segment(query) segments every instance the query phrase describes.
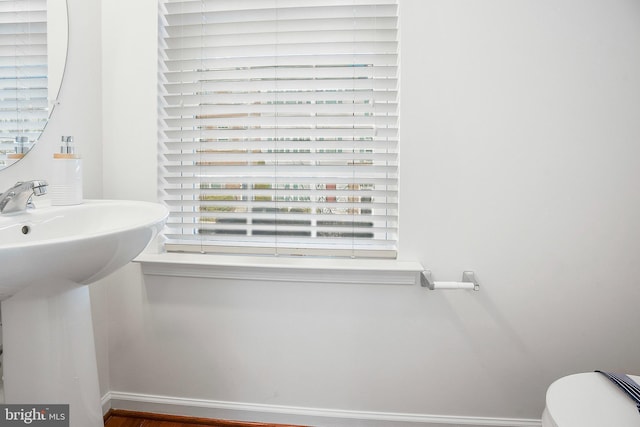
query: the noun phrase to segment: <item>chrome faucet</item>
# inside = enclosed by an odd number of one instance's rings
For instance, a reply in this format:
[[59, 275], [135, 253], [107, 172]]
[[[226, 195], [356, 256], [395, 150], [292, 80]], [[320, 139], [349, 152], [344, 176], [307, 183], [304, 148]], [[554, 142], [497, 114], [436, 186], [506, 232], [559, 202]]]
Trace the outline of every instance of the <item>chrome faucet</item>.
[[39, 196], [46, 194], [48, 185], [46, 181], [42, 180], [32, 180], [34, 181], [18, 182], [12, 187], [0, 195], [0, 214], [20, 212], [27, 210], [25, 209], [35, 207], [32, 202], [32, 195]]

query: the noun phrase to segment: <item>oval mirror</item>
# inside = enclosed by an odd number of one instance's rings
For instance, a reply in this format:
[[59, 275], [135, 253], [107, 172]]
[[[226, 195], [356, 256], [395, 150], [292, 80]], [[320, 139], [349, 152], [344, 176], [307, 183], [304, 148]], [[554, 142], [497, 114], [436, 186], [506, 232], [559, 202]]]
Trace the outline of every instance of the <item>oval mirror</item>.
[[66, 0], [0, 0], [0, 170], [17, 162], [30, 150], [40, 137], [54, 109], [62, 81], [66, 62], [68, 39], [68, 17]]

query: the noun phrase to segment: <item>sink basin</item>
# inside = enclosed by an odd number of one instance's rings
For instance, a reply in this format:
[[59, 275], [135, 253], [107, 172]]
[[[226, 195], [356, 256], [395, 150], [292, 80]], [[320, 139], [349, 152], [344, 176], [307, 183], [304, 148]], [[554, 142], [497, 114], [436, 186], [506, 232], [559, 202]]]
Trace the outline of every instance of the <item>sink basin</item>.
[[168, 215], [167, 209], [159, 204], [130, 201], [88, 200], [80, 205], [62, 207], [44, 206], [24, 212], [0, 216], [0, 299], [2, 323], [4, 370], [3, 374], [5, 404], [68, 404], [70, 427], [103, 427], [103, 422], [93, 330], [89, 289], [86, 285], [104, 277], [128, 263], [142, 251], [162, 228]]
[[68, 206], [47, 206], [16, 214], [0, 215], [0, 258], [3, 264], [0, 276], [0, 301], [11, 296], [23, 288], [43, 281], [66, 280], [80, 285], [91, 283], [106, 276], [127, 263], [139, 254], [161, 229], [169, 212], [163, 205], [148, 202], [103, 200], [87, 200], [82, 205]]

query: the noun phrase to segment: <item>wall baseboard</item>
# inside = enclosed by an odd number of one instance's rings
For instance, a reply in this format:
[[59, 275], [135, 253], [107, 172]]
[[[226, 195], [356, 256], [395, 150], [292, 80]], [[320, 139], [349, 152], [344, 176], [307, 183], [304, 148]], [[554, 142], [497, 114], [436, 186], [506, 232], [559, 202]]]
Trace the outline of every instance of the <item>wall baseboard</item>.
[[528, 427], [541, 427], [541, 419], [522, 419], [456, 416], [384, 412], [355, 411], [244, 403], [183, 398], [112, 391], [102, 397], [103, 414], [112, 408], [132, 411], [160, 413], [205, 418], [214, 418], [249, 422], [253, 421], [269, 423], [304, 425], [327, 427]]

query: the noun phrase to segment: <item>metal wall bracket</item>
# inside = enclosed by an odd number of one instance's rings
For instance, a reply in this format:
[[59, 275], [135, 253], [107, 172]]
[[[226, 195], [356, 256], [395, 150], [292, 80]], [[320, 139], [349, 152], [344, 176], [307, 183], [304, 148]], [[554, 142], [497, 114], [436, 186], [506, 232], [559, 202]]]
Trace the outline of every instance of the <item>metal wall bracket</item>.
[[475, 273], [472, 271], [464, 271], [463, 273], [461, 282], [442, 282], [434, 281], [430, 270], [424, 270], [421, 274], [420, 279], [422, 287], [426, 287], [431, 290], [442, 289], [463, 289], [479, 291], [480, 287], [475, 278]]
[[421, 285], [422, 287], [426, 287], [431, 290], [435, 290], [435, 285], [433, 280], [432, 277], [431, 271], [427, 270], [423, 270], [420, 276]]
[[475, 291], [479, 291], [480, 289], [479, 283], [477, 281], [475, 277], [475, 273], [472, 271], [464, 271], [463, 274], [462, 282], [465, 283], [472, 283], [473, 285], [473, 290]]

